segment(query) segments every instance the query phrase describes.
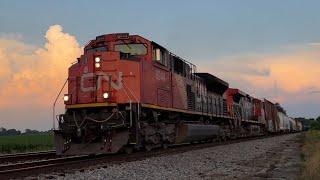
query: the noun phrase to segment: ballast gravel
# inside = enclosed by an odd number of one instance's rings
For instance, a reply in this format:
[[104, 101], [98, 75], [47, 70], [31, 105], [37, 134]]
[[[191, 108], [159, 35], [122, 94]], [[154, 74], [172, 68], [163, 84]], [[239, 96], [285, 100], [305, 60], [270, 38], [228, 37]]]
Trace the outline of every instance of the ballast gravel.
[[41, 175], [37, 178], [42, 179], [65, 179], [70, 180], [79, 179], [83, 180], [100, 179], [128, 179], [132, 180], [139, 179], [162, 180], [209, 179], [285, 179], [293, 179], [299, 172], [300, 163], [299, 150], [300, 148], [299, 141], [300, 134], [292, 134], [251, 141], [196, 150], [178, 154], [154, 157], [140, 161], [136, 161], [119, 164], [111, 164], [100, 168], [84, 170], [83, 172], [77, 171], [71, 174], [63, 174]]

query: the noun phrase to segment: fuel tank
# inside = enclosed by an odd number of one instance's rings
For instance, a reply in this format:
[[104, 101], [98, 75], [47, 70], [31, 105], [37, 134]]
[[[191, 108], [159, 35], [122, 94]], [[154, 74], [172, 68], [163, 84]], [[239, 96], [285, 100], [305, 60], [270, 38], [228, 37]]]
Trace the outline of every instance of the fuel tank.
[[187, 124], [183, 123], [178, 126], [176, 139], [175, 142], [176, 144], [181, 143], [193, 142], [205, 140], [209, 140], [215, 138], [219, 136], [220, 127], [217, 125], [212, 125], [192, 124]]

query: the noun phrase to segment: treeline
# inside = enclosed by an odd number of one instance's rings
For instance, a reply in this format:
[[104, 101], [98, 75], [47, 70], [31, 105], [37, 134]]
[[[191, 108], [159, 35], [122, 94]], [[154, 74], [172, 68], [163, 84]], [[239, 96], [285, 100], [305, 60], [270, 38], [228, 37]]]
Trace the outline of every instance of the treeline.
[[303, 117], [295, 118], [296, 119], [300, 121], [304, 127], [304, 131], [305, 130], [311, 129], [320, 130], [320, 115], [319, 117], [315, 119], [313, 118], [308, 119]]
[[25, 132], [21, 132], [20, 130], [12, 129], [8, 129], [1, 127], [0, 128], [0, 136], [15, 135], [31, 135], [44, 134], [48, 134], [53, 133], [52, 130], [44, 131], [33, 130], [29, 129], [25, 129]]

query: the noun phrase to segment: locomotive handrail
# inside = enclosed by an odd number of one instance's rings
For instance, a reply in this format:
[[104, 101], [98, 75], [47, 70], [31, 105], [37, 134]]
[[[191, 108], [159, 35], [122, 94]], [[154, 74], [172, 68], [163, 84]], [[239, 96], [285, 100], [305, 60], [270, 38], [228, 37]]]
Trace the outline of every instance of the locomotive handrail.
[[54, 102], [53, 107], [53, 130], [55, 130], [55, 106], [57, 101], [60, 96], [60, 95], [63, 90], [65, 86], [68, 81], [69, 78], [67, 78], [61, 89]]
[[[123, 90], [127, 96], [129, 100], [130, 106], [130, 128], [132, 125], [132, 100], [129, 95], [123, 87]], [[138, 100], [127, 86], [125, 83], [126, 82], [122, 82], [124, 85], [129, 91], [136, 100], [138, 103]], [[117, 79], [118, 82], [119, 80], [115, 75], [111, 74], [113, 76]], [[138, 116], [139, 114], [139, 107], [138, 109]], [[110, 80], [111, 82], [111, 79]]]
[[75, 111], [73, 111], [73, 116], [75, 123], [77, 127], [78, 128], [79, 128], [83, 125], [86, 120], [90, 120], [98, 123], [101, 123], [109, 121], [114, 115], [114, 112], [107, 118], [103, 120], [97, 120], [93, 118], [87, 117], [86, 113], [85, 112], [83, 113], [84, 115], [83, 121], [79, 124], [81, 125], [78, 124], [75, 116]]
[[[132, 125], [132, 100], [126, 90], [123, 88], [124, 93], [126, 94], [129, 100], [130, 106], [130, 128]], [[134, 98], [136, 98], [137, 102], [138, 100], [132, 93], [128, 87], [125, 83], [126, 82], [121, 82], [123, 83], [126, 88], [127, 86], [127, 88]], [[116, 75], [111, 74], [111, 76], [114, 76], [117, 80], [118, 82], [119, 80]], [[111, 77], [110, 80], [111, 82]]]

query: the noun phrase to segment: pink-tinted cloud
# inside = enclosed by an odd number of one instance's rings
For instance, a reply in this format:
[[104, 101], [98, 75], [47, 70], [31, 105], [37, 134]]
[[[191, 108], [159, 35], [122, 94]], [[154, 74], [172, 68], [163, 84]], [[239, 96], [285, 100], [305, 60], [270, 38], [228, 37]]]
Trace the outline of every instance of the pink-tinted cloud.
[[44, 48], [37, 48], [31, 45], [23, 43], [18, 39], [0, 39], [0, 60], [1, 64], [0, 69], [0, 85], [1, 89], [0, 96], [0, 106], [15, 106], [18, 104], [38, 104], [43, 105], [52, 102], [55, 95], [56, 95], [67, 76], [67, 70], [70, 65], [81, 53], [81, 49], [76, 39], [72, 36], [66, 33], [62, 32], [62, 26], [56, 25], [50, 27], [45, 36], [47, 40]]
[[[47, 41], [43, 47], [37, 47], [23, 42], [21, 37], [14, 38], [13, 35], [7, 36], [0, 36], [0, 110], [11, 109], [18, 113], [22, 110], [32, 106], [33, 111], [37, 106], [40, 109], [47, 109], [48, 111], [43, 113], [51, 114], [50, 110], [57, 94], [67, 77], [67, 70], [70, 65], [83, 52], [74, 36], [63, 32], [61, 25], [55, 25], [50, 27], [46, 33], [45, 37]], [[10, 116], [4, 112], [0, 112], [3, 114], [10, 118]], [[24, 121], [22, 116], [20, 121]], [[35, 114], [39, 112], [31, 112]]]
[[[273, 101], [278, 101], [283, 104], [287, 105], [294, 104], [303, 103], [307, 104], [308, 101], [320, 101], [320, 88], [320, 46], [318, 42], [304, 45], [296, 46], [287, 48], [282, 52], [271, 54], [256, 54], [236, 55], [219, 59], [212, 61], [207, 65], [199, 68], [217, 75], [219, 77], [228, 81], [232, 87], [240, 88], [241, 89], [252, 95], [260, 98], [265, 97]], [[309, 107], [301, 107], [301, 109], [307, 108]]]

